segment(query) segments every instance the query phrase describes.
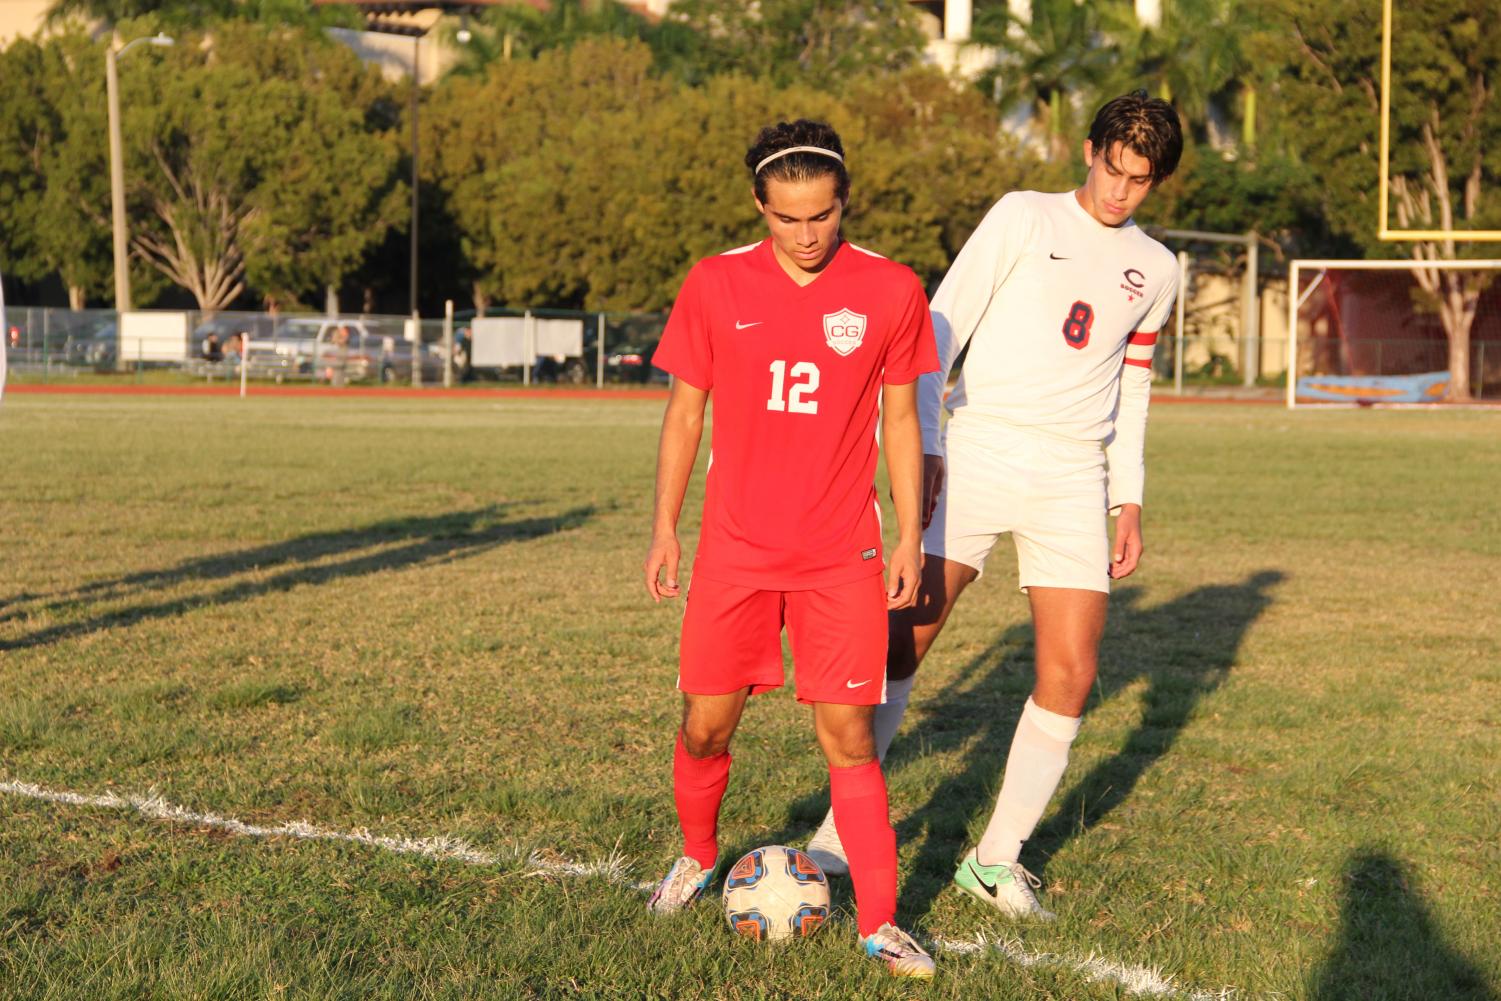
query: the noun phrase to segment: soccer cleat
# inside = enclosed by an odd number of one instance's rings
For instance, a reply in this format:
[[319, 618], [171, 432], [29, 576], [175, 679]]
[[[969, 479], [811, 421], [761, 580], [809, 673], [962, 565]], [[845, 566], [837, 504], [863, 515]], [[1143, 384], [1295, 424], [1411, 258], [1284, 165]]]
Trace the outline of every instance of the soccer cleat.
[[932, 958], [909, 935], [890, 923], [884, 923], [877, 931], [861, 940], [867, 956], [884, 962], [892, 975], [901, 977], [930, 978], [934, 975], [936, 967]]
[[979, 863], [976, 850], [971, 850], [962, 860], [956, 872], [954, 881], [962, 890], [994, 907], [1010, 918], [1052, 921], [1056, 915], [1041, 906], [1034, 892], [1034, 888], [1040, 888], [1042, 882], [1018, 862], [1005, 863], [989, 866]]
[[713, 866], [706, 870], [694, 859], [684, 856], [676, 861], [653, 893], [648, 903], [648, 911], [660, 915], [667, 915], [683, 911], [698, 899], [711, 881], [714, 870]]
[[847, 875], [849, 870], [847, 858], [835, 826], [831, 809], [808, 844], [806, 854], [819, 865], [827, 876]]

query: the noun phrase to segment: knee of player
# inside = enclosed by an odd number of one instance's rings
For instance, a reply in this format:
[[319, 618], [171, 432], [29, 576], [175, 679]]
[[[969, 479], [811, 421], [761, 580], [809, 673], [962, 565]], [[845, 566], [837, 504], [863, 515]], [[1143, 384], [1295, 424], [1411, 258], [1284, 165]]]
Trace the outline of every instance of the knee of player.
[[711, 757], [727, 752], [734, 727], [715, 726], [690, 719], [684, 722], [682, 729], [682, 737], [684, 749], [690, 757], [699, 759]]
[[1081, 687], [1086, 689], [1093, 684], [1097, 671], [1097, 662], [1096, 657], [1081, 655], [1053, 658], [1046, 662], [1039, 662], [1038, 667], [1039, 676], [1046, 675], [1072, 688]]
[[849, 768], [860, 767], [876, 761], [878, 757], [873, 739], [867, 739], [863, 741], [856, 739], [846, 743], [836, 742], [826, 744], [824, 748], [827, 761], [830, 766], [837, 768]]
[[836, 767], [856, 767], [876, 760], [877, 756], [873, 732], [868, 720], [863, 722], [851, 721], [846, 725], [826, 726], [819, 735], [821, 745], [830, 764]]

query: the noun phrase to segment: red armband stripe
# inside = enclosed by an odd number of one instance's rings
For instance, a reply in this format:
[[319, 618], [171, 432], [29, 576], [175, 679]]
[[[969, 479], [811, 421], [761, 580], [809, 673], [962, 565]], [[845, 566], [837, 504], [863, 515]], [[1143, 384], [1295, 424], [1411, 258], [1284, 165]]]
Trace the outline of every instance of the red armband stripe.
[[1133, 331], [1128, 336], [1127, 343], [1131, 345], [1135, 345], [1150, 346], [1155, 344], [1158, 336], [1158, 331], [1143, 332], [1139, 331]]
[[1147, 359], [1126, 358], [1124, 363], [1127, 365], [1132, 365], [1144, 368], [1150, 369], [1152, 366], [1151, 360]]

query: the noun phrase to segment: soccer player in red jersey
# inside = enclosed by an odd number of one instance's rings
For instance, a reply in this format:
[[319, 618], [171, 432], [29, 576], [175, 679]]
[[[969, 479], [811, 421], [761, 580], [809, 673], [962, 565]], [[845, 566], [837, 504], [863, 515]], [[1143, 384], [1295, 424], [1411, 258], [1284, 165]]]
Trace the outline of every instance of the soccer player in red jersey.
[[[839, 228], [850, 190], [841, 142], [829, 125], [803, 120], [763, 129], [748, 153], [756, 207], [768, 225], [769, 239], [697, 262], [683, 284], [653, 362], [674, 376], [659, 443], [653, 535], [644, 568], [646, 588], [655, 601], [678, 596], [680, 547], [675, 531], [712, 393], [714, 416], [701, 535], [682, 627], [679, 681], [685, 707], [674, 756], [674, 799], [684, 838], [683, 851], [650, 899], [653, 913], [675, 913], [697, 900], [718, 863], [717, 820], [731, 762], [728, 746], [749, 696], [783, 685], [780, 633], [785, 626], [792, 646], [798, 701], [812, 705], [815, 732], [828, 761], [833, 812], [848, 855], [862, 947], [897, 976], [932, 976], [934, 962], [895, 922], [897, 857], [871, 721], [884, 696], [888, 610], [912, 607], [920, 575], [921, 440], [916, 405], [916, 379], [938, 365], [924, 288], [909, 269], [844, 241]], [[879, 414], [899, 532], [883, 581], [881, 526], [875, 487]]]

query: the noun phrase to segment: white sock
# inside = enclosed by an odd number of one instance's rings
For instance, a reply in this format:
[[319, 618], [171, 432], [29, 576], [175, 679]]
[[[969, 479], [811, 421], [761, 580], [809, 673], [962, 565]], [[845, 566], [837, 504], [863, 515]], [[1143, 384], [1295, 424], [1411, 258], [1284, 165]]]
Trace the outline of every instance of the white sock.
[[1018, 860], [1022, 843], [1032, 834], [1060, 782], [1068, 761], [1069, 749], [1080, 728], [1081, 718], [1064, 716], [1042, 709], [1029, 696], [1017, 726], [1006, 764], [1002, 785], [992, 817], [979, 843], [976, 856], [982, 865], [1010, 864]]
[[[886, 703], [877, 706], [874, 719], [874, 731], [878, 760], [884, 763], [887, 753], [904, 716], [915, 679], [914, 675], [904, 679], [886, 682]], [[831, 848], [839, 843], [831, 808], [810, 843]]]
[[874, 733], [878, 760], [884, 763], [888, 750], [903, 719], [915, 680], [915, 674], [905, 679], [886, 681], [886, 703], [877, 706], [874, 718]]

